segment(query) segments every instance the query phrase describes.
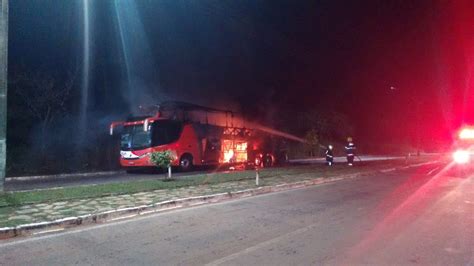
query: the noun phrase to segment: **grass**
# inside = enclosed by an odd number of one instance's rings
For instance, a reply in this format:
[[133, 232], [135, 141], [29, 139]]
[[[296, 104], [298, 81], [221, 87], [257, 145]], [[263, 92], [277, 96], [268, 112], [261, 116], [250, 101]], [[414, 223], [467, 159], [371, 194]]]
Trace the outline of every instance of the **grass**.
[[[3, 208], [15, 207], [23, 205], [38, 203], [64, 201], [91, 198], [97, 198], [107, 196], [136, 193], [157, 190], [162, 190], [203, 185], [210, 185], [227, 182], [254, 179], [256, 173], [252, 170], [225, 173], [219, 173], [196, 175], [165, 182], [161, 180], [130, 181], [128, 182], [81, 186], [60, 188], [22, 192], [7, 192], [0, 194], [0, 213]], [[392, 165], [400, 165], [401, 161], [386, 161], [375, 163], [361, 163], [358, 167], [350, 168], [342, 165], [329, 168], [321, 165], [304, 166], [300, 166], [281, 168], [270, 168], [261, 170], [260, 175], [261, 179], [282, 176], [287, 176], [310, 173], [316, 177], [325, 177], [334, 176], [338, 174], [357, 172], [382, 168], [386, 168]]]

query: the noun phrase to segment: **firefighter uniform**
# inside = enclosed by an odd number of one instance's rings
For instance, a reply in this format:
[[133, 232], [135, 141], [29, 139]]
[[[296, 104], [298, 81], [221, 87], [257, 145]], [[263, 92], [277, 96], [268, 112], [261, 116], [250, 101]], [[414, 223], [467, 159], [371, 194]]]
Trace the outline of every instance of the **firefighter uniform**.
[[329, 145], [326, 150], [326, 157], [327, 165], [331, 166], [333, 163], [333, 149], [332, 145]]
[[348, 138], [348, 142], [346, 146], [345, 147], [346, 152], [347, 160], [349, 166], [352, 166], [354, 161], [356, 147], [354, 143], [352, 142], [352, 138]]

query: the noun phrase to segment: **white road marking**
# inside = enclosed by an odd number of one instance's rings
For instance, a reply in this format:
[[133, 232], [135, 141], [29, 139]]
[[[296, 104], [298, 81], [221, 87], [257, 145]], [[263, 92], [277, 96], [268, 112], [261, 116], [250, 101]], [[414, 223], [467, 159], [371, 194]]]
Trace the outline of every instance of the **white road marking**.
[[123, 216], [110, 219], [106, 220], [109, 221], [114, 221], [121, 220], [134, 217], [138, 215], [139, 214], [133, 214], [131, 215]]
[[207, 265], [211, 266], [224, 264], [232, 260], [254, 251], [265, 247], [282, 241], [283, 239], [291, 237], [300, 234], [304, 233], [315, 228], [319, 225], [321, 225], [319, 223], [315, 223], [308, 226], [299, 229], [266, 241], [262, 242], [250, 247], [240, 251], [227, 256], [206, 264]]
[[151, 211], [146, 211], [140, 212], [140, 215], [144, 215], [157, 212], [157, 210], [149, 210]]
[[429, 176], [441, 167], [439, 166], [436, 167], [428, 172], [427, 175]]
[[42, 231], [33, 233], [33, 235], [38, 235], [45, 234], [49, 233], [62, 231], [66, 229], [62, 228], [57, 228], [59, 229], [54, 229]]

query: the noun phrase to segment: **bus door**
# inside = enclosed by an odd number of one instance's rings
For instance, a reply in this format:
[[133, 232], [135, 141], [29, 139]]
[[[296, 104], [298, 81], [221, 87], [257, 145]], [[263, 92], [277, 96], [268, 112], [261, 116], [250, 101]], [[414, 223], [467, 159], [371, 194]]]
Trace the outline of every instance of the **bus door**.
[[221, 144], [219, 139], [217, 138], [209, 137], [211, 138], [204, 138], [202, 143], [204, 148], [203, 159], [205, 164], [215, 164], [219, 163], [219, 158], [221, 150], [220, 149]]

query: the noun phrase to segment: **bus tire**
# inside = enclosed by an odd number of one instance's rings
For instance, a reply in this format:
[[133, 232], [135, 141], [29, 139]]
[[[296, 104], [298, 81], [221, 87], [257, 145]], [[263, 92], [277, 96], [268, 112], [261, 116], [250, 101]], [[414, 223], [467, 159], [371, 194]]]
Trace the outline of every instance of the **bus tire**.
[[193, 169], [193, 159], [192, 155], [188, 154], [185, 154], [181, 157], [179, 165], [181, 170], [184, 171], [189, 171]]

